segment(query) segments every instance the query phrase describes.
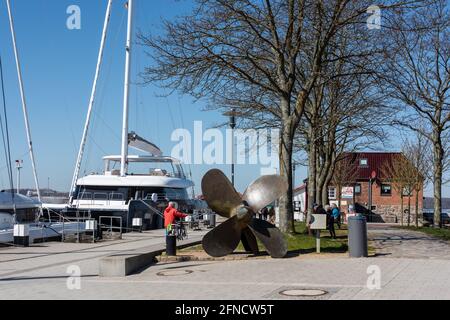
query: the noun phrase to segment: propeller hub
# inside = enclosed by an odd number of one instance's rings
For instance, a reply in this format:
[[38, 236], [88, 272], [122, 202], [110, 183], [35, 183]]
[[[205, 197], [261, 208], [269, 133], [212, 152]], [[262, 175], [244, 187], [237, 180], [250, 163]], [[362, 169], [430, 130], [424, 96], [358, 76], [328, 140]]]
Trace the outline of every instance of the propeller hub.
[[250, 221], [251, 217], [252, 219], [253, 214], [252, 210], [248, 207], [247, 208], [244, 204], [242, 205], [236, 209], [236, 215], [239, 221]]

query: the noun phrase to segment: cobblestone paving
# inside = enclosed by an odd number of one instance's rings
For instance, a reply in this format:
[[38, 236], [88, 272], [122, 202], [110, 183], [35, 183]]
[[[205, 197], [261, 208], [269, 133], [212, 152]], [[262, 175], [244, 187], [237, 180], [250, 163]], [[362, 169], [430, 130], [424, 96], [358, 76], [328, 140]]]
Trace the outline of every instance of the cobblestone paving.
[[396, 228], [395, 226], [376, 224], [369, 224], [369, 239], [372, 240], [371, 245], [376, 251], [377, 255], [386, 257], [387, 258], [403, 258], [426, 259], [439, 259], [450, 260], [450, 242], [439, 239], [420, 232], [413, 231]]

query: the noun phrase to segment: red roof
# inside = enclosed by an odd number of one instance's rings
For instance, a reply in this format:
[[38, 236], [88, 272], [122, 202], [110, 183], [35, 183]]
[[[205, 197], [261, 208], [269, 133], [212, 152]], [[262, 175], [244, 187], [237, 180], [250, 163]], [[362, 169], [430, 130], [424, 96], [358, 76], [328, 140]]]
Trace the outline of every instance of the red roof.
[[[343, 156], [348, 157], [351, 164], [354, 165], [356, 170], [355, 177], [356, 180], [369, 180], [373, 171], [375, 171], [378, 178], [382, 178], [382, 170], [383, 166], [387, 163], [391, 163], [394, 157], [402, 156], [402, 153], [396, 152], [363, 152], [359, 153], [347, 153]], [[367, 165], [364, 165], [363, 160], [367, 160]]]
[[306, 184], [304, 184], [294, 189], [293, 192], [296, 193], [301, 191], [305, 189], [306, 189]]

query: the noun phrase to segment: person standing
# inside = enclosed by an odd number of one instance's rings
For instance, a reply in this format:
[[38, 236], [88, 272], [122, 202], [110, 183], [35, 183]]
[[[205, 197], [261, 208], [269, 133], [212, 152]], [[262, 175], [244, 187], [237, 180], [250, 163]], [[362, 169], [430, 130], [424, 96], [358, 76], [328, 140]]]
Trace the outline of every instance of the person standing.
[[267, 214], [266, 219], [268, 219], [268, 222], [274, 225], [275, 225], [276, 221], [276, 214], [274, 206], [269, 206], [271, 207], [267, 210]]
[[267, 221], [269, 213], [269, 211], [268, 207], [264, 207], [266, 208], [263, 208], [261, 214], [262, 212], [262, 219], [265, 221]]
[[334, 218], [332, 214], [332, 210], [330, 206], [326, 204], [325, 209], [327, 216], [327, 226], [330, 233], [330, 237], [334, 239], [336, 239], [336, 235], [334, 227]]
[[333, 204], [332, 207], [332, 215], [334, 219], [334, 221], [337, 225], [340, 230], [341, 228], [341, 214], [339, 209], [336, 204]]
[[175, 221], [177, 218], [182, 219], [189, 216], [185, 214], [180, 212], [176, 209], [176, 204], [173, 202], [169, 202], [169, 206], [165, 209], [164, 214], [164, 226], [168, 235], [172, 235], [173, 229], [173, 225]]

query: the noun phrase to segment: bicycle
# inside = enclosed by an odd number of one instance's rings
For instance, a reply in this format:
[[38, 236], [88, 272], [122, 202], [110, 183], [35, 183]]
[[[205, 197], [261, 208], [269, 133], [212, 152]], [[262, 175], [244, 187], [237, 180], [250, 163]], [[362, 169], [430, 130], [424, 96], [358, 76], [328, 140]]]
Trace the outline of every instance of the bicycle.
[[183, 222], [179, 222], [174, 224], [174, 235], [178, 238], [176, 239], [181, 241], [188, 238], [188, 236], [186, 228]]

